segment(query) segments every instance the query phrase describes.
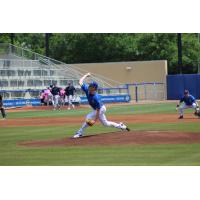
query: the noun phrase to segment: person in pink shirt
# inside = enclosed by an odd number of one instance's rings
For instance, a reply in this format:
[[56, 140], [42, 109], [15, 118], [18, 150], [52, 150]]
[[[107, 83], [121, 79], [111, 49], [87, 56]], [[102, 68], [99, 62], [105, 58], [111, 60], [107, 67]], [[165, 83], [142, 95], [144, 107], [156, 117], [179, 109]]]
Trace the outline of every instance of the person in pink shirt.
[[43, 89], [40, 95], [41, 105], [44, 105], [45, 103], [45, 94]]
[[48, 107], [51, 101], [52, 103], [52, 96], [49, 86], [48, 88], [44, 90], [45, 98], [47, 105]]
[[60, 88], [60, 105], [63, 106], [65, 105], [65, 90], [62, 88]]

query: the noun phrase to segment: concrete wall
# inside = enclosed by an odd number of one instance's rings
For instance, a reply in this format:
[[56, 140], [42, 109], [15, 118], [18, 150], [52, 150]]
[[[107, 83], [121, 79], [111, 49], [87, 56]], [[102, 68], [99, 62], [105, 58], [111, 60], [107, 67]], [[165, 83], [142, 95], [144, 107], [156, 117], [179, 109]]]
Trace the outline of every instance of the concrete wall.
[[111, 79], [118, 81], [122, 83], [126, 83], [147, 82], [161, 82], [166, 83], [167, 67], [167, 61], [163, 60], [159, 60], [161, 61], [145, 61], [123, 62], [102, 63], [76, 64], [75, 65], [89, 72], [99, 74]]
[[[152, 82], [160, 82], [164, 83], [164, 87], [163, 85], [159, 86], [155, 86], [157, 87], [159, 91], [156, 97], [152, 98], [151, 96], [156, 96], [151, 92], [154, 90], [153, 85], [149, 86], [145, 86], [138, 87], [139, 96], [142, 101], [144, 99], [149, 100], [154, 99], [161, 100], [165, 98], [166, 94], [166, 76], [168, 72], [167, 71], [167, 61], [163, 60], [159, 60], [161, 61], [145, 61], [123, 62], [101, 63], [78, 64], [74, 64], [78, 67], [89, 72], [99, 74], [110, 79], [121, 82], [123, 84], [128, 83], [133, 84], [131, 83]], [[135, 88], [133, 87], [129, 87], [131, 96], [132, 99], [135, 99]], [[146, 92], [147, 91], [150, 93], [146, 96], [145, 97]]]

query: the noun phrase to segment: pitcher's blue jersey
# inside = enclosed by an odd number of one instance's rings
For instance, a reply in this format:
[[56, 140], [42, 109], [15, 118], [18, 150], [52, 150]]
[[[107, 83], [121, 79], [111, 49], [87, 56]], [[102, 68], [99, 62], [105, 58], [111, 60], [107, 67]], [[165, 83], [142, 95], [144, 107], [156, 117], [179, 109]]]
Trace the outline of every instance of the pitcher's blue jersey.
[[87, 84], [83, 83], [81, 87], [82, 89], [85, 93], [87, 97], [88, 101], [90, 105], [94, 110], [99, 109], [103, 106], [103, 102], [102, 104], [101, 99], [100, 95], [99, 95], [96, 93], [93, 95], [89, 93], [89, 88], [88, 90], [89, 86]]
[[192, 95], [187, 96], [189, 97], [183, 96], [180, 100], [180, 102], [185, 102], [186, 105], [190, 106], [194, 103], [196, 102], [195, 96], [194, 98]]

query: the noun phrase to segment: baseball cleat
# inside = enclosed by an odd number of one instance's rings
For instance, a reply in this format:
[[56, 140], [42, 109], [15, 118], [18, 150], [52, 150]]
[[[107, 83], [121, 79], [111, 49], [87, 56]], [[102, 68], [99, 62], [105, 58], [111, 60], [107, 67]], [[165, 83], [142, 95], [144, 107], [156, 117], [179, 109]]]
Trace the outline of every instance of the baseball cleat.
[[124, 130], [130, 131], [130, 130], [126, 125], [121, 122], [120, 121], [121, 129]]
[[198, 112], [196, 110], [194, 113], [195, 116], [198, 116]]
[[179, 116], [178, 120], [179, 119], [183, 119], [183, 115]]
[[78, 138], [83, 137], [83, 135], [79, 133], [77, 133], [72, 137], [74, 138]]

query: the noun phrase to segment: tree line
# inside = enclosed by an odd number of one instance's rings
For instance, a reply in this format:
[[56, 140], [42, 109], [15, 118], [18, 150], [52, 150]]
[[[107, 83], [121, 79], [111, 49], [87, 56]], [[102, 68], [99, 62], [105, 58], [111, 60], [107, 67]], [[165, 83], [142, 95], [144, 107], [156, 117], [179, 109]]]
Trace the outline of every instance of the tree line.
[[[69, 64], [72, 63], [83, 63], [106, 62], [131, 61], [160, 60], [168, 60], [168, 74], [175, 74], [179, 73], [178, 64], [178, 56], [177, 33], [52, 33], [48, 35], [49, 52], [48, 53], [49, 57], [56, 59]], [[200, 50], [199, 35], [194, 33], [186, 33], [182, 35], [182, 73], [198, 73], [198, 66], [200, 62]], [[4, 33], [0, 35], [0, 43], [13, 42], [14, 44], [22, 47], [31, 49], [36, 52], [45, 55], [46, 51], [45, 46], [45, 38], [48, 34], [40, 33], [18, 33], [12, 34]]]

